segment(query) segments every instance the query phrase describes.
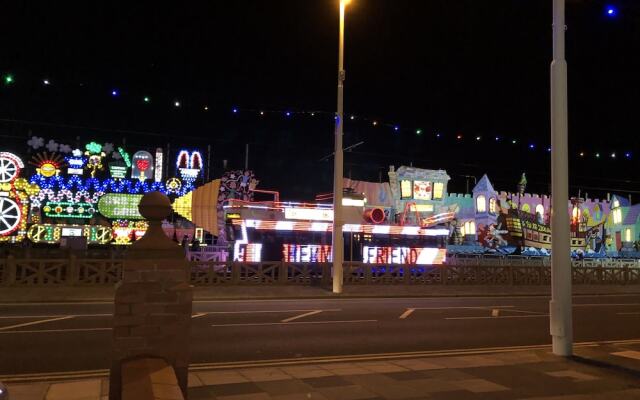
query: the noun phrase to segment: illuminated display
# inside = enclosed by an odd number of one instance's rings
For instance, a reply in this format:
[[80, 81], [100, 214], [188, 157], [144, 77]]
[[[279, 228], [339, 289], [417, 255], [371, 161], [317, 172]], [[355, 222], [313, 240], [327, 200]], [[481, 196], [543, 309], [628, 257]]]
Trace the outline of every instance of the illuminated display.
[[411, 205], [410, 206], [410, 211], [415, 212], [413, 211], [422, 212], [433, 212], [435, 207], [431, 204], [413, 204]]
[[[351, 224], [347, 224], [343, 225], [343, 232], [349, 232], [371, 234], [398, 235], [407, 236], [449, 236], [449, 230], [444, 228], [440, 229], [436, 228], [430, 229], [417, 226], [401, 226], [379, 225]], [[261, 230], [290, 231], [321, 232], [332, 232], [332, 224], [327, 222], [305, 222], [283, 221], [251, 220], [233, 220], [233, 224]]]
[[102, 150], [102, 145], [95, 142], [91, 142], [85, 146], [86, 151], [85, 151], [84, 155], [87, 156], [86, 166], [84, 167], [90, 170], [91, 177], [95, 177], [96, 172], [105, 168], [102, 162], [104, 157], [107, 155]]
[[63, 201], [59, 202], [47, 202], [42, 209], [47, 217], [56, 218], [91, 218], [95, 212], [94, 206], [86, 202], [76, 202]]
[[182, 186], [182, 181], [181, 183], [180, 179], [173, 177], [175, 178], [172, 178], [168, 179], [165, 185], [167, 193], [168, 194], [175, 194], [180, 193], [180, 190]]
[[409, 180], [402, 180], [400, 184], [401, 192], [401, 198], [404, 199], [410, 199], [413, 197], [412, 186], [412, 182]]
[[306, 208], [285, 208], [285, 218], [289, 219], [302, 220], [309, 220], [332, 221], [333, 219], [333, 209]]
[[[50, 178], [46, 178], [38, 174], [30, 177], [30, 182], [37, 185], [44, 190], [52, 190], [55, 192], [59, 192], [67, 190], [74, 192], [80, 192], [85, 191], [89, 192], [141, 194], [156, 191], [166, 193], [165, 185], [161, 182], [142, 182], [138, 180], [116, 179], [106, 179], [88, 178], [84, 179], [79, 176], [73, 176], [66, 178], [59, 176], [54, 176]], [[193, 185], [188, 183], [181, 187], [179, 194], [188, 192], [193, 189]]]
[[33, 243], [45, 243], [52, 244], [59, 243], [62, 237], [86, 237], [88, 244], [106, 244], [112, 241], [112, 230], [108, 227], [103, 226], [81, 225], [65, 225], [43, 224], [34, 224], [28, 229], [27, 236]]
[[82, 150], [76, 149], [72, 151], [72, 156], [66, 156], [65, 160], [69, 166], [67, 173], [71, 175], [83, 175], [85, 165], [87, 160], [81, 156], [83, 155]]
[[244, 243], [244, 244], [235, 242], [237, 243], [234, 246], [234, 261], [247, 262], [260, 262], [261, 258], [262, 244], [250, 244]]
[[102, 196], [98, 202], [98, 211], [107, 218], [114, 219], [143, 219], [142, 215], [139, 213], [138, 206], [143, 195], [119, 194], [110, 193]]
[[5, 197], [0, 197], [0, 236], [7, 236], [18, 230], [23, 215], [21, 206], [16, 200]]
[[343, 198], [342, 201], [342, 205], [345, 206], [364, 207], [365, 205], [365, 199], [357, 199], [347, 198]]
[[313, 263], [320, 262], [332, 262], [332, 245], [310, 245], [288, 244], [283, 244], [283, 258], [284, 262], [309, 262]]
[[432, 191], [431, 182], [423, 181], [413, 181], [413, 198], [417, 200], [432, 200]]
[[114, 242], [117, 245], [128, 245], [141, 238], [146, 232], [148, 228], [148, 223], [145, 221], [137, 221], [117, 220], [112, 223]]
[[153, 172], [154, 168], [153, 161], [153, 156], [149, 152], [145, 151], [138, 151], [133, 155], [132, 162], [132, 173], [131, 177], [134, 179], [139, 179], [140, 181], [144, 181], [153, 178]]
[[5, 152], [0, 152], [0, 182], [10, 182], [17, 178], [19, 174], [21, 169], [24, 168], [24, 164], [21, 159], [17, 156], [11, 153]]
[[194, 181], [199, 175], [201, 171], [203, 166], [202, 157], [199, 151], [194, 151], [190, 153], [186, 150], [181, 150], [178, 155], [176, 165], [181, 177], [185, 181]]
[[363, 246], [363, 263], [381, 264], [416, 265], [439, 265], [444, 263], [446, 259], [446, 249], [432, 248], [387, 247]]
[[118, 147], [118, 152], [122, 158], [126, 166], [130, 168], [132, 165], [131, 158], [129, 154], [121, 147]]
[[112, 162], [110, 163], [109, 164], [109, 171], [112, 178], [118, 179], [122, 179], [126, 178], [128, 168], [124, 162]]
[[433, 185], [433, 199], [436, 200], [442, 200], [444, 195], [444, 183], [442, 182], [435, 182]]
[[157, 148], [156, 150], [155, 157], [155, 173], [154, 177], [155, 182], [159, 182], [162, 180], [163, 158], [163, 153], [161, 148]]

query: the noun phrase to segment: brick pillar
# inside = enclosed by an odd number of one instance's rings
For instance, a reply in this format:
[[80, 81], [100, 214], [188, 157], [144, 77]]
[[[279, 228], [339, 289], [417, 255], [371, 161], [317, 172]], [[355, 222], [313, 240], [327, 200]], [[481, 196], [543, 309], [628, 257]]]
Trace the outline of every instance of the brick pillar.
[[192, 288], [189, 283], [189, 271], [182, 248], [166, 236], [161, 227], [161, 221], [169, 214], [171, 207], [169, 199], [158, 191], [144, 195], [139, 206], [140, 213], [149, 221], [149, 228], [143, 238], [135, 242], [128, 250], [124, 260], [122, 281], [116, 285], [112, 348], [112, 362], [110, 374], [110, 400], [120, 400], [122, 389], [121, 367], [124, 361], [142, 357], [158, 357], [163, 359], [174, 368], [179, 385], [186, 400], [189, 359], [189, 342], [192, 307]]

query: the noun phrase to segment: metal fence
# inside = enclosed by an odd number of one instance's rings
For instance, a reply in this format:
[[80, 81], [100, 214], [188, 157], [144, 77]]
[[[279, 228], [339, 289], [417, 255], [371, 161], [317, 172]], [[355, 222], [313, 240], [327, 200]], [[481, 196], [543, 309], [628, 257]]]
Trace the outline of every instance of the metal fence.
[[[546, 285], [550, 283], [550, 267], [525, 258], [508, 265], [499, 260], [489, 265], [486, 259], [474, 264], [466, 257], [464, 262], [437, 266], [411, 266], [366, 264], [359, 262], [344, 262], [344, 280], [347, 285], [405, 284], [418, 285]], [[10, 256], [0, 260], [0, 285], [9, 286], [84, 285], [113, 285], [121, 279], [123, 267], [123, 259], [96, 259], [80, 258], [72, 255], [68, 258], [48, 259], [22, 259]], [[331, 284], [331, 263], [295, 263], [273, 262], [247, 263], [212, 260], [189, 261], [191, 272], [191, 283], [198, 286], [217, 285], [325, 285]], [[640, 284], [640, 268], [635, 260], [583, 260], [572, 262], [573, 280], [575, 284]]]

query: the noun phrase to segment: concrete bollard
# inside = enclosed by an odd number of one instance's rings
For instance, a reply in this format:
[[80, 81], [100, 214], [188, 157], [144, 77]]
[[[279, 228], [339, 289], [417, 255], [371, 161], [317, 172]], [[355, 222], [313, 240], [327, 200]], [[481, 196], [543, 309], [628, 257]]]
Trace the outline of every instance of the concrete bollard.
[[175, 371], [178, 383], [185, 399], [187, 396], [187, 389], [189, 358], [189, 342], [192, 307], [192, 288], [189, 283], [189, 270], [181, 247], [165, 235], [161, 227], [162, 220], [167, 217], [171, 209], [170, 201], [166, 196], [158, 192], [153, 192], [145, 195], [140, 202], [139, 211], [149, 222], [149, 227], [144, 237], [134, 243], [128, 250], [124, 260], [122, 281], [116, 285], [111, 362], [109, 400], [121, 400], [122, 384], [122, 363], [139, 358], [156, 357], [165, 360]]

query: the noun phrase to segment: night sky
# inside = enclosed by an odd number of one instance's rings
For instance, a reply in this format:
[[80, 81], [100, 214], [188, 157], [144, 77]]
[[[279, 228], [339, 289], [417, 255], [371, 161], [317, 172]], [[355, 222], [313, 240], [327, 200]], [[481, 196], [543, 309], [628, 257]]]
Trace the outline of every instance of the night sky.
[[[285, 199], [304, 200], [332, 189], [332, 159], [320, 160], [332, 152], [336, 96], [338, 0], [235, 0], [199, 2], [5, 2], [0, 13], [0, 75], [13, 74], [13, 84], [0, 83], [0, 131], [4, 149], [26, 155], [28, 134], [73, 144], [94, 141], [124, 142], [130, 150], [170, 146], [171, 152], [184, 148], [212, 150], [210, 177], [219, 176], [225, 159], [229, 168], [243, 167], [245, 143], [250, 143], [249, 166], [256, 171], [262, 188], [279, 189]], [[345, 113], [345, 146], [365, 141], [345, 157], [345, 174], [355, 179], [385, 180], [389, 164], [446, 169], [452, 177], [450, 192], [465, 192], [467, 180], [462, 176], [488, 174], [498, 190], [514, 190], [521, 172], [527, 172], [531, 192], [549, 192], [549, 66], [551, 59], [551, 0], [353, 0], [347, 14]], [[608, 192], [640, 193], [638, 129], [640, 82], [640, 5], [638, 1], [567, 0], [571, 169], [571, 193], [602, 197]], [[606, 6], [616, 6], [616, 18], [606, 17]]]

